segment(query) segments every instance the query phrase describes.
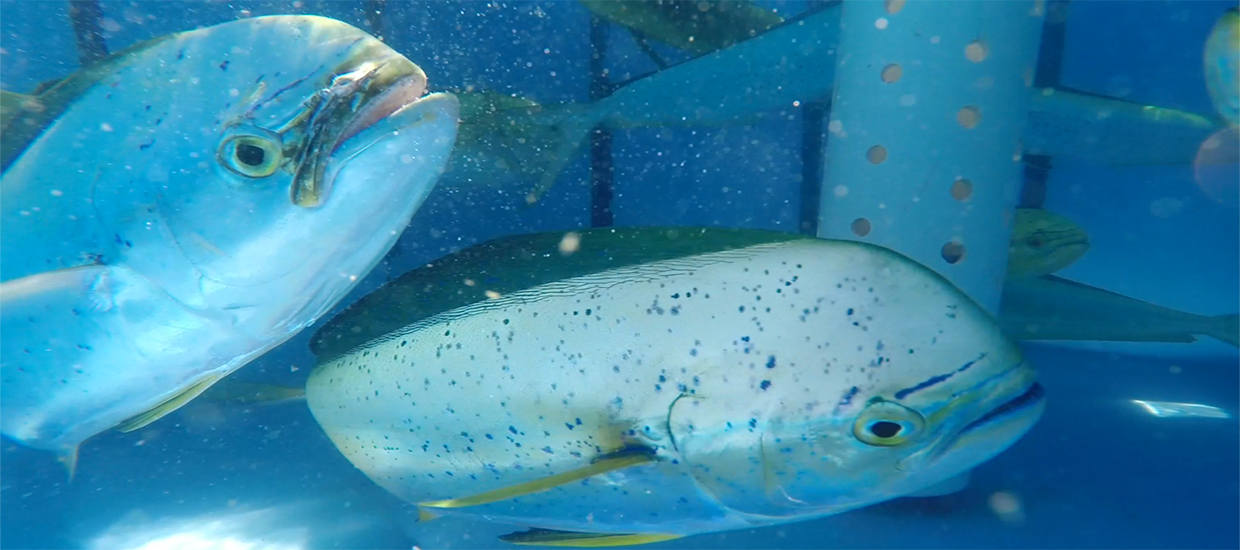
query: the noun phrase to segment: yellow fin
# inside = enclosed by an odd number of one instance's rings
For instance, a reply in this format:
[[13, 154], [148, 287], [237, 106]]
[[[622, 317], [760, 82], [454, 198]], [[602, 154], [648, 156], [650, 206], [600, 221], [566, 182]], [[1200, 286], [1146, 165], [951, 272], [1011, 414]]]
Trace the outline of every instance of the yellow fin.
[[601, 457], [587, 466], [566, 472], [527, 482], [467, 497], [419, 503], [419, 506], [434, 508], [455, 508], [476, 506], [519, 497], [547, 490], [593, 476], [654, 461], [656, 457], [646, 448], [631, 448]]
[[660, 542], [682, 538], [683, 535], [653, 533], [649, 534], [626, 534], [590, 533], [537, 529], [514, 533], [498, 537], [503, 541], [518, 545], [590, 548], [628, 546]]
[[149, 410], [121, 423], [116, 427], [119, 431], [128, 433], [144, 427], [173, 412], [188, 403], [223, 377], [223, 374], [211, 374], [160, 404]]
[[238, 381], [233, 377], [228, 377], [211, 386], [198, 397], [199, 401], [214, 402], [224, 402], [245, 405], [274, 404], [305, 399], [305, 387], [286, 386], [274, 384]]
[[423, 509], [419, 508], [417, 522], [422, 523], [432, 521], [441, 517], [428, 511]]
[[75, 477], [76, 470], [76, 466], [78, 459], [79, 446], [75, 446], [57, 456], [57, 461], [64, 465], [68, 474], [68, 483], [72, 483]]

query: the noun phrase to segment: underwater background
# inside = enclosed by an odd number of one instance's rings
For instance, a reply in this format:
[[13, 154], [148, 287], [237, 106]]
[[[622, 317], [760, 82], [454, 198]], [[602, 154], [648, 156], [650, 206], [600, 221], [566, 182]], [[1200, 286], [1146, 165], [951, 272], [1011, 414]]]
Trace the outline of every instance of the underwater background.
[[[1194, 344], [1021, 342], [1049, 397], [1044, 417], [1021, 441], [975, 470], [967, 490], [943, 497], [898, 500], [820, 520], [682, 539], [653, 547], [700, 548], [1233, 548], [1240, 546], [1240, 358], [1235, 347], [1203, 337]], [[136, 433], [107, 432], [85, 443], [72, 484], [54, 459], [6, 438], [0, 448], [0, 548], [501, 548], [495, 536], [512, 528], [453, 520], [416, 524], [417, 511], [371, 482], [336, 450], [302, 403], [252, 407], [196, 401]], [[1090, 252], [1059, 275], [1168, 307], [1210, 316], [1240, 310], [1240, 208], [1203, 193], [1192, 166], [1112, 167], [1056, 158], [1043, 207], [1079, 222], [1090, 234]], [[789, 108], [787, 117], [750, 126], [613, 130], [614, 222], [617, 226], [694, 225], [797, 231], [801, 206], [802, 110]], [[576, 2], [388, 1], [381, 16], [384, 42], [424, 68], [432, 91], [477, 87], [548, 103], [590, 100], [590, 12]], [[1060, 85], [1199, 114], [1213, 112], [1202, 74], [1202, 42], [1230, 1], [1073, 1], [1068, 10]], [[332, 311], [337, 311], [390, 279], [446, 254], [502, 235], [587, 228], [591, 222], [589, 160], [583, 149], [536, 208], [521, 208], [524, 187], [499, 185], [442, 186], [430, 195], [390, 254]], [[367, 29], [367, 2], [104, 2], [102, 28], [110, 51], [148, 38], [245, 17], [290, 13], [324, 15]], [[7, 91], [24, 92], [78, 68], [68, 2], [3, 0], [0, 5], [0, 82]], [[314, 363], [307, 346], [313, 327], [231, 375], [241, 380], [300, 385]], [[605, 60], [613, 81], [623, 81], [658, 69], [618, 26], [610, 32]], [[1229, 413], [1227, 418], [1153, 416], [1132, 400], [1206, 404]], [[805, 1], [757, 2], [791, 15], [806, 9]], [[1229, 165], [1232, 186], [1240, 182], [1235, 165]]]

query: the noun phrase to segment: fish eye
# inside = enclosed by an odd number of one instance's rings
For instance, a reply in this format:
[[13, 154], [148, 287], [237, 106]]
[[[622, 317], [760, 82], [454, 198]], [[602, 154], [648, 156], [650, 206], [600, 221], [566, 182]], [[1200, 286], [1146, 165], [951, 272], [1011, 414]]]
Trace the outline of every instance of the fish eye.
[[924, 419], [920, 413], [896, 403], [881, 401], [870, 405], [860, 414], [853, 426], [854, 436], [863, 443], [874, 446], [893, 446], [902, 444], [920, 432], [924, 425]]
[[240, 131], [227, 136], [221, 143], [218, 153], [219, 162], [233, 172], [248, 178], [262, 178], [272, 175], [279, 167], [283, 160], [283, 150], [277, 135], [266, 135], [260, 132]]
[[1026, 242], [1032, 248], [1041, 248], [1045, 243], [1041, 236], [1034, 235], [1028, 238]]

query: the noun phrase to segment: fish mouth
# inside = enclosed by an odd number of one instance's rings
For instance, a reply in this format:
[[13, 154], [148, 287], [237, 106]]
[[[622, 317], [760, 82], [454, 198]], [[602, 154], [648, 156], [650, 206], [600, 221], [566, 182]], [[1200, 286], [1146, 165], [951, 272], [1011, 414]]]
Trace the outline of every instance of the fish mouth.
[[331, 150], [334, 154], [348, 140], [376, 123], [417, 102], [424, 94], [426, 90], [426, 79], [417, 75], [410, 75], [397, 80], [384, 90], [364, 103], [349, 122], [342, 130]]
[[973, 391], [982, 400], [988, 400], [992, 396], [1003, 400], [991, 406], [970, 422], [919, 454], [909, 458], [900, 469], [912, 469], [928, 467], [932, 464], [942, 467], [946, 464], [981, 463], [1009, 446], [1021, 437], [1039, 420], [1044, 409], [1045, 397], [1044, 389], [1035, 379], [1035, 371], [1022, 362], [1016, 366], [994, 377]]
[[291, 201], [300, 207], [313, 208], [323, 204], [330, 192], [330, 183], [324, 174], [328, 160], [349, 140], [379, 122], [417, 103], [426, 93], [427, 78], [418, 66], [397, 53], [392, 52], [376, 62], [372, 56], [357, 56], [348, 65], [336, 71], [328, 86], [318, 92], [314, 102], [307, 108], [306, 129], [307, 140], [296, 154], [296, 165], [291, 192]]
[[1089, 249], [1090, 245], [1088, 240], [1084, 239], [1069, 241], [1062, 243], [1055, 247], [1056, 251], [1063, 252], [1069, 252], [1083, 254]]
[[961, 435], [982, 429], [987, 426], [1034, 409], [1040, 406], [1045, 400], [1044, 388], [1038, 382], [1033, 382], [1025, 391], [992, 409], [979, 418], [964, 427], [961, 431]]

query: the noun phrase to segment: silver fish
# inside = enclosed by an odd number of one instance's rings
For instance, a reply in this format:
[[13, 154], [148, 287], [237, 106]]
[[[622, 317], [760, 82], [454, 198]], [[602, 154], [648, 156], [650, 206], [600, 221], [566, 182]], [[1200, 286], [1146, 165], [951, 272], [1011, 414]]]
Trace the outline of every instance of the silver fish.
[[332, 441], [355, 466], [388, 491], [421, 507], [426, 516], [457, 515], [533, 528], [502, 539], [519, 544], [578, 546], [627, 545], [811, 519], [950, 485], [1018, 440], [1041, 416], [1044, 400], [1033, 370], [988, 314], [942, 277], [901, 255], [872, 245], [763, 231], [689, 228], [612, 228], [503, 238], [477, 245], [396, 279], [355, 303], [321, 329], [311, 343], [320, 359], [306, 386], [307, 404]]
[[136, 429], [176, 409], [220, 379], [298, 333], [340, 300], [385, 254], [436, 183], [456, 136], [457, 104], [451, 95], [425, 94], [426, 76], [417, 66], [367, 33], [336, 20], [309, 16], [274, 16], [240, 20], [163, 37], [138, 45], [68, 77], [37, 96], [6, 99], [0, 210], [0, 322], [2, 433], [29, 446], [57, 453], [72, 473], [80, 443], [109, 428]]

